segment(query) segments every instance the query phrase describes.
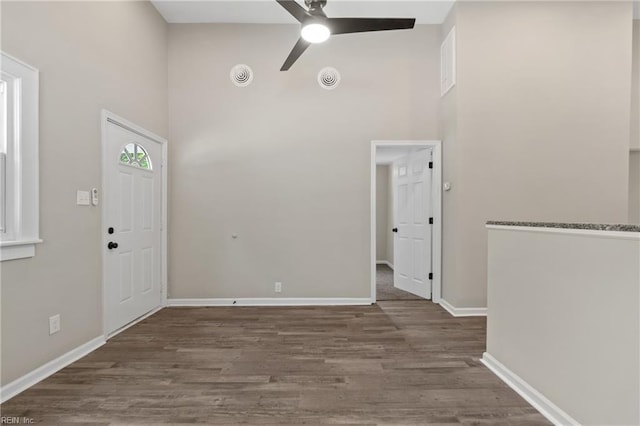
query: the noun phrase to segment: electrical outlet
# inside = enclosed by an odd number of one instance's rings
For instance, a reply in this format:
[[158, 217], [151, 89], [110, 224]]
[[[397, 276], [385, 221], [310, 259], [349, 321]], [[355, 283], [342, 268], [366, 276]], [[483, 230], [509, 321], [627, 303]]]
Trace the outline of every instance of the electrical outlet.
[[60, 315], [58, 314], [49, 318], [49, 334], [51, 335], [56, 333], [60, 331], [61, 327]]
[[275, 282], [274, 289], [275, 292], [277, 293], [281, 293], [282, 291], [282, 283], [280, 282]]

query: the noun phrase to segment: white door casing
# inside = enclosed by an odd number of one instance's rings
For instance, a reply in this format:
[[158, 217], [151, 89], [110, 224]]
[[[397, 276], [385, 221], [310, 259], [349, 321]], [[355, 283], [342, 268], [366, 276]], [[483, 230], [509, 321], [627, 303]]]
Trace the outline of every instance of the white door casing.
[[428, 220], [432, 215], [432, 169], [428, 166], [432, 159], [432, 149], [427, 149], [412, 153], [395, 161], [393, 165], [394, 211], [394, 286], [400, 289], [427, 299], [431, 299], [431, 282], [429, 275], [432, 271], [432, 227]]
[[165, 204], [164, 189], [166, 176], [162, 170], [166, 151], [165, 141], [150, 133], [146, 135], [135, 126], [121, 120], [110, 119], [103, 115], [103, 203], [103, 234], [105, 334], [110, 335], [135, 320], [160, 307], [164, 300], [165, 270], [165, 233], [164, 226]]
[[431, 193], [433, 225], [431, 225], [432, 239], [432, 269], [433, 277], [431, 281], [432, 299], [433, 303], [440, 303], [443, 283], [442, 278], [442, 226], [443, 222], [442, 211], [442, 142], [438, 140], [372, 140], [370, 154], [370, 252], [370, 302], [375, 304], [377, 287], [376, 272], [376, 225], [377, 221], [376, 214], [376, 175], [377, 153], [380, 148], [406, 148], [410, 150], [428, 149], [432, 150], [432, 160], [433, 166], [431, 178]]

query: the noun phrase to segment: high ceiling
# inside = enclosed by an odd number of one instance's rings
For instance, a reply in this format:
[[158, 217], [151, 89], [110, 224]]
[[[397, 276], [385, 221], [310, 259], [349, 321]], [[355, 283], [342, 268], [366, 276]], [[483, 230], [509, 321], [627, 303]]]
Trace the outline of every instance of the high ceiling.
[[[151, 1], [168, 23], [249, 23], [292, 24], [296, 23], [295, 19], [273, 0], [219, 0], [197, 1], [175, 0], [153, 0]], [[438, 24], [442, 23], [455, 1], [449, 0], [389, 0], [385, 1], [375, 0], [329, 0], [324, 10], [331, 17], [378, 17], [401, 18], [416, 18], [418, 24]], [[303, 0], [296, 0], [303, 6]]]

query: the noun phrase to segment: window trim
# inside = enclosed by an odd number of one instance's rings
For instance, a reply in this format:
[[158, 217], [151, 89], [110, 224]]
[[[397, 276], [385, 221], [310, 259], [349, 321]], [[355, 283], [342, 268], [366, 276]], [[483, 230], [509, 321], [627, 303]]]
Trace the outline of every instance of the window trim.
[[17, 88], [13, 98], [13, 106], [15, 114], [13, 119], [14, 129], [13, 133], [7, 136], [7, 144], [12, 146], [14, 155], [7, 157], [7, 161], [11, 161], [14, 171], [13, 176], [7, 176], [4, 183], [13, 189], [13, 194], [12, 200], [7, 200], [5, 208], [12, 208], [15, 213], [13, 227], [14, 237], [7, 240], [0, 240], [0, 261], [32, 257], [35, 256], [35, 246], [43, 241], [39, 238], [39, 156], [38, 152], [39, 138], [39, 70], [3, 52], [0, 52], [1, 66], [1, 72], [15, 79], [14, 88]]

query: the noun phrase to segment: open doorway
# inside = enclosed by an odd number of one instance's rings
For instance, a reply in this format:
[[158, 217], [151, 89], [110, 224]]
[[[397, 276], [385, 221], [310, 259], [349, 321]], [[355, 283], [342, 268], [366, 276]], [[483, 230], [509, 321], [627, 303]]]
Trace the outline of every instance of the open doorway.
[[371, 162], [371, 300], [409, 300], [430, 299], [437, 303], [440, 299], [441, 289], [440, 273], [441, 269], [441, 147], [440, 141], [374, 141], [372, 145]]

